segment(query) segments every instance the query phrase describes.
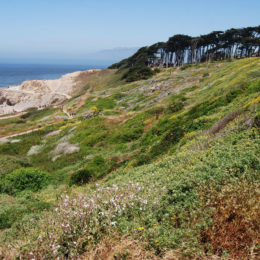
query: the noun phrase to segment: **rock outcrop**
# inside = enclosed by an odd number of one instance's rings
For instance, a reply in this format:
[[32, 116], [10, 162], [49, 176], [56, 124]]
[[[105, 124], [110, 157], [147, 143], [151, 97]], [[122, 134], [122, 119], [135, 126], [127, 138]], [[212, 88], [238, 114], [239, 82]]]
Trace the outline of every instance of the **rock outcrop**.
[[0, 88], [0, 115], [21, 112], [33, 107], [39, 108], [43, 108], [47, 107], [51, 105], [56, 105], [60, 104], [67, 99], [71, 98], [73, 95], [84, 83], [82, 80], [86, 74], [95, 73], [98, 70], [90, 70], [88, 71], [79, 71], [67, 74], [58, 79], [54, 80], [38, 80], [24, 81], [21, 85], [17, 86], [12, 86], [5, 88]]

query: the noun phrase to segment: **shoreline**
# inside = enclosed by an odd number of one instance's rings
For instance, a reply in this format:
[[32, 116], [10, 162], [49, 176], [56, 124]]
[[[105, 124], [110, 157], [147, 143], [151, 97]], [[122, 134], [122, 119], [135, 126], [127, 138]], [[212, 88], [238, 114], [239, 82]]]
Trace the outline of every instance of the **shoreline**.
[[71, 98], [77, 89], [81, 87], [83, 83], [81, 79], [82, 75], [83, 75], [103, 70], [101, 69], [91, 69], [84, 71], [76, 71], [71, 73], [63, 74], [60, 78], [56, 79], [32, 80], [23, 81], [22, 84], [16, 86], [0, 87], [0, 115], [10, 115], [22, 112], [30, 108], [35, 108], [40, 109], [61, 104], [66, 100]]
[[5, 88], [9, 86], [17, 86], [21, 85], [24, 81], [39, 80], [54, 80], [58, 79], [64, 75], [78, 71], [86, 71], [95, 68], [99, 69], [103, 69], [104, 67], [92, 65], [88, 65], [66, 64], [67, 65], [61, 64], [5, 64], [0, 63], [0, 89]]

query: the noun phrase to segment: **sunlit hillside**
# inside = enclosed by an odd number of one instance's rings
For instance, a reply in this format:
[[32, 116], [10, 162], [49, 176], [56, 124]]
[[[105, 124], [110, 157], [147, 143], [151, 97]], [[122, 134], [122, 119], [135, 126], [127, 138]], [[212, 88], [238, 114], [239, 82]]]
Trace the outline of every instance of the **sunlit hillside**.
[[162, 68], [151, 78], [129, 83], [121, 78], [125, 71], [116, 69], [95, 71], [85, 79], [85, 85], [79, 89], [74, 97], [61, 105], [40, 110], [31, 109], [15, 117], [0, 117], [0, 256], [4, 259], [12, 259], [19, 256], [24, 259], [121, 259], [256, 259], [260, 243], [259, 200], [260, 140], [259, 136], [260, 116], [260, 57], [186, 65], [175, 68]]

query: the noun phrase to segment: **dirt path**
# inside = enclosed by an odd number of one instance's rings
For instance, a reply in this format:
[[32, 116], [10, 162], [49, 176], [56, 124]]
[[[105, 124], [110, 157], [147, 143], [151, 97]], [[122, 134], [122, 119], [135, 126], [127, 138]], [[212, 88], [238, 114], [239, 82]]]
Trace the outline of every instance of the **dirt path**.
[[0, 137], [0, 143], [4, 143], [9, 141], [8, 139], [10, 138], [19, 136], [27, 134], [38, 131], [41, 129], [39, 128], [33, 128], [35, 129], [26, 130], [28, 131], [21, 132], [14, 134], [2, 137]]
[[16, 117], [24, 115], [26, 112], [20, 112], [22, 113], [18, 113], [14, 115], [2, 116], [1, 115], [0, 120], [2, 120]]
[[62, 112], [66, 114], [67, 115], [69, 119], [73, 119], [73, 116], [68, 112], [66, 108], [63, 107], [62, 110]]

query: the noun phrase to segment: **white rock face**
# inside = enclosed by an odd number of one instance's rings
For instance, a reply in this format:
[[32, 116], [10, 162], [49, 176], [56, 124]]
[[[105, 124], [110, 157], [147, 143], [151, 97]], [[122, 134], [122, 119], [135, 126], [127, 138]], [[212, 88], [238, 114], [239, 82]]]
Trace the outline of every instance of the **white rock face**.
[[54, 151], [52, 152], [54, 156], [55, 155], [64, 154], [64, 155], [71, 154], [75, 153], [80, 151], [80, 149], [76, 143], [76, 145], [72, 144], [71, 144], [68, 142], [61, 142], [63, 143], [59, 143], [56, 147]]
[[80, 76], [98, 71], [96, 70], [90, 70], [88, 71], [79, 71], [67, 74], [58, 79], [54, 80], [40, 80], [24, 81], [21, 85], [17, 86], [12, 86], [5, 88], [0, 88], [0, 115], [5, 114], [9, 114], [23, 111], [27, 109], [32, 107], [41, 108], [47, 107], [54, 104], [60, 104], [65, 100], [71, 98], [71, 97], [77, 88], [81, 83]]
[[36, 146], [32, 146], [29, 151], [28, 150], [27, 156], [35, 155], [41, 152], [41, 150], [45, 147], [42, 145], [34, 145]]
[[55, 130], [57, 131], [53, 131], [44, 136], [44, 138], [48, 138], [59, 134], [61, 131], [62, 130]]

